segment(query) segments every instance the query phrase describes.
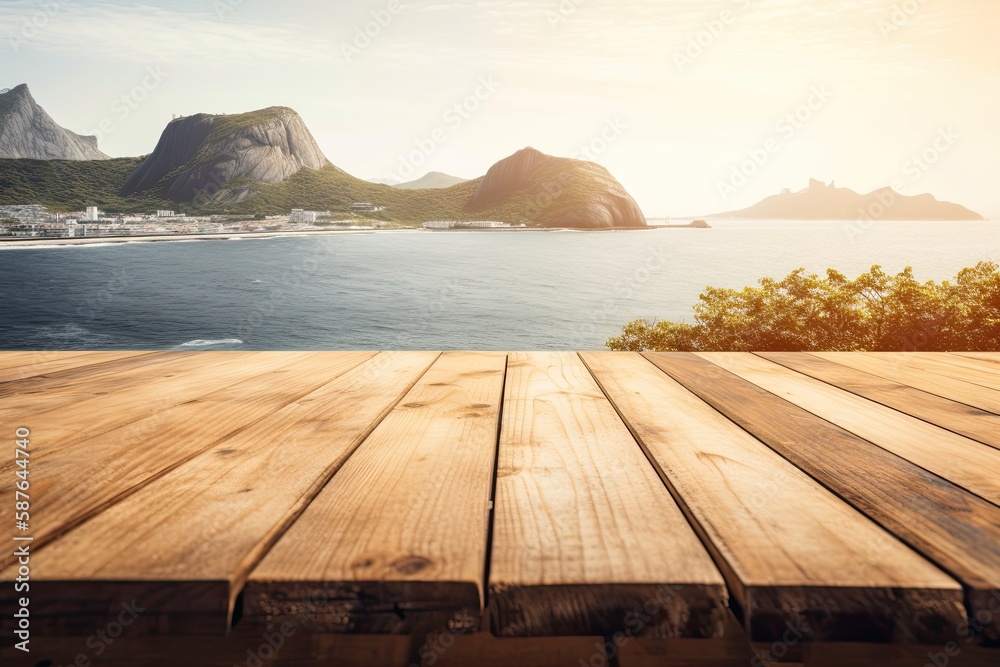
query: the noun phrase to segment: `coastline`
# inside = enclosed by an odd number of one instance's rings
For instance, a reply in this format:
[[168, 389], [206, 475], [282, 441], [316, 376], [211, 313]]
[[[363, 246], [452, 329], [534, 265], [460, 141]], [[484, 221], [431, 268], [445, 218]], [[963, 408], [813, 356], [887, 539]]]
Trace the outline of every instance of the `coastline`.
[[[18, 238], [7, 240], [0, 239], [0, 249], [10, 248], [74, 246], [119, 244], [194, 241], [221, 241], [251, 239], [266, 239], [284, 237], [341, 235], [374, 234], [375, 230], [310, 230], [308, 231], [240, 232], [227, 233], [155, 235], [143, 236], [139, 235], [125, 236], [42, 238]], [[409, 230], [391, 230], [395, 231], [411, 231]]]
[[[57, 247], [143, 243], [189, 242], [200, 241], [223, 241], [253, 239], [266, 239], [286, 237], [373, 234], [398, 233], [473, 233], [552, 232], [599, 232], [648, 231], [667, 227], [651, 226], [644, 228], [586, 229], [542, 228], [467, 229], [430, 230], [419, 228], [399, 228], [372, 230], [363, 229], [353, 230], [325, 230], [215, 233], [201, 234], [172, 234], [86, 237], [34, 238], [0, 238], [0, 250], [8, 248]], [[678, 227], [690, 228], [687, 224]]]

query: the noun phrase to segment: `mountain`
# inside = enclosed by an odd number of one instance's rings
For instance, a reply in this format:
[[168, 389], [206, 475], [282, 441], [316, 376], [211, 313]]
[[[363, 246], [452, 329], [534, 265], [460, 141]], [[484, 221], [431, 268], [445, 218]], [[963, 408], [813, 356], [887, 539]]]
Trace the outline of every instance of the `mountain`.
[[846, 220], [869, 219], [894, 220], [983, 220], [982, 216], [958, 204], [940, 201], [928, 193], [908, 197], [889, 188], [883, 188], [867, 194], [860, 194], [848, 188], [837, 188], [811, 178], [807, 189], [793, 193], [787, 192], [767, 198], [755, 205], [745, 209], [708, 216], [714, 218], [828, 220]]
[[394, 186], [399, 185], [400, 181], [394, 179], [376, 178], [363, 179], [368, 182], [374, 184]]
[[410, 182], [395, 184], [389, 184], [399, 189], [427, 189], [446, 188], [469, 181], [465, 179], [438, 172], [430, 172], [421, 178]]
[[59, 126], [33, 98], [26, 84], [22, 84], [0, 95], [0, 159], [71, 160], [106, 160], [110, 158], [99, 150], [96, 137], [79, 135]]
[[502, 213], [507, 221], [522, 221], [549, 228], [601, 229], [622, 228], [646, 228], [647, 223], [641, 209], [620, 183], [603, 167], [591, 162], [550, 156], [531, 148], [526, 148], [492, 166], [465, 207], [466, 212], [483, 214], [489, 220], [491, 212]]
[[160, 187], [167, 198], [177, 202], [190, 202], [200, 199], [210, 201], [239, 202], [250, 194], [252, 182], [274, 184], [286, 181], [303, 169], [321, 169], [330, 165], [303, 121], [295, 111], [286, 107], [271, 107], [249, 113], [230, 115], [199, 114], [174, 120], [165, 129], [154, 151], [129, 177], [122, 187], [121, 194], [126, 196]]
[[[409, 227], [436, 220], [466, 221], [489, 220], [551, 228], [605, 229], [646, 227], [645, 217], [633, 199], [606, 169], [593, 163], [549, 156], [528, 147], [494, 165], [484, 177], [469, 181], [434, 172], [415, 182], [396, 187], [359, 180], [328, 162], [297, 112], [287, 107], [273, 107], [239, 115], [197, 115], [176, 119], [166, 126], [154, 151], [146, 157], [72, 161], [0, 158], [0, 205], [39, 203], [58, 211], [75, 211], [94, 204], [111, 213], [150, 211], [167, 208], [190, 214], [283, 215], [295, 208], [330, 212], [336, 220], [378, 220]], [[11, 109], [28, 97], [25, 88], [3, 98]], [[355, 203], [375, 203], [377, 211], [357, 211]]]

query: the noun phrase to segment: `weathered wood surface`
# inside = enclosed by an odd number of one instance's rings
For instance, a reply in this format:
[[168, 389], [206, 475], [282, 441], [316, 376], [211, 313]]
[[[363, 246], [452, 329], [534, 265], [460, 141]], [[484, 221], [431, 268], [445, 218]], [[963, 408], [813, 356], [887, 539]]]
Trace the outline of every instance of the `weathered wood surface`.
[[711, 353], [702, 356], [717, 365], [796, 405], [942, 477], [996, 504], [1000, 504], [1000, 451], [996, 449], [826, 384], [751, 354], [743, 353]]
[[244, 620], [271, 628], [287, 620], [314, 631], [376, 633], [428, 632], [441, 627], [478, 628], [485, 599], [484, 582], [498, 427], [506, 362], [504, 353], [444, 353], [378, 426], [251, 574], [246, 587]]
[[[609, 635], [629, 628], [647, 635], [677, 637], [714, 637], [722, 633], [726, 600], [724, 582], [698, 539], [615, 410], [575, 353], [512, 354], [509, 362], [499, 452], [492, 555], [490, 561], [490, 596], [493, 631], [500, 636]], [[653, 600], [658, 612], [636, 629], [629, 621], [630, 611]]]
[[[673, 353], [653, 353], [645, 355], [667, 374], [822, 484], [958, 579], [966, 589], [966, 609], [973, 614], [988, 608], [1000, 592], [1000, 508], [993, 504], [892, 453], [873, 444], [696, 355]], [[1000, 640], [1000, 616], [993, 615], [979, 635]], [[882, 541], [864, 545], [875, 554], [886, 547]]]
[[[87, 419], [75, 411], [53, 409], [26, 419], [32, 430], [31, 466], [34, 473], [31, 487], [34, 495], [32, 524], [35, 549], [40, 547], [206, 449], [220, 439], [271, 414], [330, 379], [330, 373], [359, 364], [374, 353], [335, 353], [327, 355], [315, 354], [275, 355], [269, 360], [244, 369], [238, 382], [224, 389], [148, 414], [148, 405], [138, 400], [122, 403], [131, 393], [141, 393], [135, 388], [120, 391], [122, 400], [114, 400], [110, 413], [104, 413], [88, 400], [95, 420], [116, 419], [122, 425], [82, 441], [50, 439], [52, 433], [75, 425], [66, 419]], [[5, 467], [0, 482], [0, 501], [13, 501], [17, 476]], [[212, 373], [213, 367], [202, 369], [193, 366], [186, 369], [196, 376], [190, 383], [197, 384], [198, 373]], [[14, 557], [6, 552], [0, 560], [5, 567]], [[203, 387], [209, 391], [216, 383], [205, 380]], [[183, 373], [183, 363], [173, 371]]]
[[974, 361], [943, 353], [933, 353], [917, 356], [912, 353], [898, 353], [872, 352], [867, 355], [893, 363], [901, 364], [918, 371], [928, 372], [963, 381], [993, 390], [1000, 390], [1000, 380], [995, 372]]
[[757, 353], [763, 358], [904, 413], [942, 427], [1000, 450], [1000, 415], [979, 409], [867, 373], [856, 370], [829, 360], [797, 353]]
[[[282, 370], [288, 382], [264, 376], [243, 390], [270, 408], [260, 415], [234, 414], [223, 409], [212, 413], [229, 421], [227, 429], [236, 429], [222, 438], [212, 432], [200, 446], [203, 451], [74, 530], [35, 557], [39, 573], [34, 584], [41, 596], [58, 595], [61, 604], [111, 597], [134, 599], [145, 609], [141, 626], [182, 626], [185, 632], [219, 632], [228, 627], [236, 597], [250, 569], [315, 496], [358, 445], [434, 361], [436, 353], [356, 353], [322, 353], [305, 361], [308, 365]], [[55, 609], [35, 608], [35, 627], [64, 622]], [[85, 615], [81, 609], [75, 622]]]
[[[789, 627], [801, 627], [804, 641], [886, 641], [931, 643], [945, 639], [940, 625], [955, 626], [964, 620], [962, 589], [959, 584], [655, 367], [639, 354], [583, 353], [583, 358], [709, 545], [732, 590], [749, 636], [756, 641], [779, 641]], [[878, 543], [882, 548], [873, 552], [866, 546]]]
[[2, 352], [0, 356], [0, 383], [6, 383], [44, 375], [52, 375], [87, 366], [105, 364], [121, 359], [133, 357], [147, 357], [152, 353], [146, 352]]
[[[1000, 511], [997, 489], [1000, 354], [770, 354], [726, 356], [545, 353], [508, 355], [504, 353], [0, 352], [0, 431], [12, 444], [14, 428], [31, 427], [32, 639], [50, 638], [56, 664], [71, 664], [95, 630], [109, 626], [133, 598], [146, 609], [98, 664], [247, 664], [248, 654], [233, 637], [253, 643], [294, 623], [279, 664], [461, 665], [479, 652], [495, 652], [493, 664], [602, 664], [728, 665], [749, 660], [728, 631], [715, 639], [677, 639], [718, 634], [711, 605], [729, 598], [759, 652], [777, 648], [805, 664], [894, 664], [957, 644], [949, 665], [995, 664], [981, 641], [1000, 643]], [[12, 446], [0, 460], [0, 505], [13, 507], [18, 469]], [[2, 663], [8, 664], [15, 591], [0, 588]], [[810, 618], [810, 630], [785, 647], [780, 624]], [[421, 653], [425, 632], [454, 650]], [[5, 581], [16, 576], [10, 548], [3, 553]], [[465, 634], [490, 629], [513, 640]], [[667, 598], [642, 598], [666, 583]], [[406, 633], [407, 637], [360, 637], [366, 633]], [[902, 650], [904, 640], [929, 647]], [[40, 648], [31, 666], [47, 659]], [[827, 644], [829, 638], [865, 640]]]
[[834, 353], [809, 353], [817, 356], [865, 372], [890, 380], [902, 383], [918, 389], [1000, 415], [1000, 391], [990, 389], [956, 379], [871, 356], [853, 353], [836, 352]]

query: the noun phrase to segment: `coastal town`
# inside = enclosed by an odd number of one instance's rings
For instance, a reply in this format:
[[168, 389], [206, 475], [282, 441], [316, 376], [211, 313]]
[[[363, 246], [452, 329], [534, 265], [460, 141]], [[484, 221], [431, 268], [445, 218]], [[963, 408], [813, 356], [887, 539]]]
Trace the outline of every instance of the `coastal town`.
[[[171, 210], [159, 210], [149, 213], [109, 214], [92, 205], [81, 211], [64, 213], [54, 212], [40, 204], [0, 206], [0, 240], [31, 239], [93, 239], [97, 238], [194, 236], [228, 234], [259, 234], [301, 232], [382, 230], [401, 227], [395, 224], [365, 216], [382, 212], [385, 208], [365, 201], [351, 205], [350, 217], [334, 218], [329, 211], [291, 210], [288, 215], [221, 215], [191, 216]], [[405, 227], [432, 231], [483, 230], [509, 230], [526, 229], [526, 225], [515, 226], [499, 221], [431, 221], [418, 226]]]
[[372, 204], [361, 203], [353, 205], [350, 217], [334, 220], [329, 211], [310, 211], [294, 208], [288, 215], [257, 216], [233, 215], [191, 216], [171, 210], [160, 210], [148, 213], [122, 214], [109, 214], [92, 205], [81, 211], [64, 213], [50, 211], [46, 206], [36, 204], [0, 206], [0, 238], [14, 239], [125, 237], [136, 236], [195, 235], [336, 230], [374, 230], [388, 227], [389, 223], [364, 217], [364, 213], [376, 213], [383, 209]]

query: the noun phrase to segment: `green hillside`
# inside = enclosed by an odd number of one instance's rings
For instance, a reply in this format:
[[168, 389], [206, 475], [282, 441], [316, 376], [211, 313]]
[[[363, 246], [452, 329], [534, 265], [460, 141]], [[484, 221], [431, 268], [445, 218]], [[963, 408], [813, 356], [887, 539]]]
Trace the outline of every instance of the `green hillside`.
[[[433, 220], [491, 220], [533, 226], [550, 216], [601, 196], [600, 181], [583, 178], [576, 172], [583, 168], [570, 162], [558, 173], [547, 173], [539, 181], [510, 194], [496, 206], [470, 212], [468, 205], [482, 182], [482, 178], [441, 189], [403, 190], [358, 179], [331, 165], [320, 170], [304, 169], [284, 183], [266, 184], [246, 179], [235, 180], [213, 198], [199, 197], [192, 204], [170, 201], [163, 192], [182, 169], [168, 175], [153, 189], [126, 196], [119, 195], [123, 183], [145, 158], [139, 157], [96, 161], [0, 160], [0, 205], [41, 204], [60, 212], [81, 210], [88, 206], [97, 206], [110, 213], [129, 212], [138, 213], [169, 209], [193, 215], [223, 214], [254, 215], [283, 215], [296, 208], [331, 212], [334, 218], [349, 218], [353, 215], [407, 227]], [[386, 209], [376, 213], [352, 214], [351, 205], [358, 202], [369, 202]]]
[[81, 210], [87, 206], [95, 206], [112, 213], [127, 211], [151, 211], [177, 208], [175, 204], [162, 198], [159, 192], [148, 192], [126, 198], [119, 196], [118, 192], [127, 177], [145, 158], [139, 157], [95, 161], [33, 160], [0, 160], [0, 205], [42, 204], [58, 212]]
[[538, 199], [527, 191], [492, 209], [471, 213], [464, 209], [480, 184], [478, 179], [444, 189], [402, 190], [361, 180], [333, 167], [316, 170], [304, 169], [289, 180], [278, 184], [266, 184], [245, 180], [231, 182], [226, 190], [232, 198], [237, 193], [247, 193], [240, 201], [182, 203], [172, 202], [163, 196], [163, 184], [155, 189], [125, 197], [118, 194], [126, 178], [145, 159], [140, 157], [86, 162], [19, 160], [0, 160], [0, 205], [40, 203], [55, 211], [72, 211], [95, 205], [109, 212], [149, 212], [166, 208], [193, 214], [286, 214], [293, 208], [328, 211], [335, 217], [350, 216], [352, 203], [367, 202], [386, 207], [385, 211], [361, 215], [370, 219], [387, 221], [404, 226], [417, 226], [430, 220], [496, 220], [517, 224], [530, 221], [537, 215]]

